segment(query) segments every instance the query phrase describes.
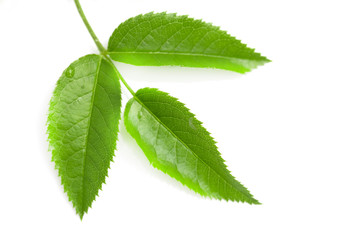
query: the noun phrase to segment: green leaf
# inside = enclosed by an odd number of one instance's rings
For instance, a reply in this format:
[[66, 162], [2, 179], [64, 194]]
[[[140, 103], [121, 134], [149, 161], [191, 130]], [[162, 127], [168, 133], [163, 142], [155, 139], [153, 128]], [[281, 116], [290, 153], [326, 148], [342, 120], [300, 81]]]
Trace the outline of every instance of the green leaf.
[[52, 158], [59, 173], [65, 191], [81, 219], [91, 205], [105, 181], [110, 163], [113, 157], [116, 144], [120, 115], [121, 99], [119, 78], [116, 68], [100, 55], [87, 55], [72, 63], [63, 73], [58, 81], [50, 103], [48, 122], [48, 133], [49, 141], [52, 152]]
[[189, 110], [184, 105], [175, 98], [170, 96], [166, 93], [155, 89], [145, 88], [139, 90], [131, 100], [127, 103], [124, 116], [125, 125], [127, 130], [130, 134], [137, 142], [153, 166], [168, 174], [199, 194], [213, 198], [226, 200], [247, 202], [251, 204], [260, 204], [257, 200], [253, 198], [249, 191], [230, 174], [215, 144], [215, 142], [208, 132]]
[[135, 65], [148, 66], [158, 66], [169, 65], [191, 67], [214, 68], [223, 69], [243, 73], [247, 72], [269, 61], [269, 60], [228, 34], [217, 27], [211, 25], [200, 20], [195, 20], [186, 16], [178, 16], [175, 14], [157, 13], [159, 14], [149, 13], [131, 18], [120, 25], [113, 33], [109, 41], [108, 52], [112, 59], [118, 61]]

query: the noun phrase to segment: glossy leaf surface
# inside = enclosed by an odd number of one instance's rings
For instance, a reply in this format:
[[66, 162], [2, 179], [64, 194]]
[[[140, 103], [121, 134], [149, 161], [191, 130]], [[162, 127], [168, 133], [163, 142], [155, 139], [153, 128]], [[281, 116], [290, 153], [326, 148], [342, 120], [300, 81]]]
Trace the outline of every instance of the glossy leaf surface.
[[156, 66], [169, 65], [190, 67], [213, 68], [223, 69], [243, 73], [250, 71], [252, 69], [269, 61], [269, 60], [228, 34], [217, 27], [211, 25], [200, 20], [195, 20], [186, 16], [178, 16], [175, 14], [157, 13], [159, 14], [149, 13], [131, 18], [120, 25], [113, 33], [109, 41], [108, 51], [112, 59], [118, 61], [135, 65], [150, 66]]
[[52, 158], [59, 173], [65, 191], [81, 218], [88, 210], [105, 180], [114, 153], [117, 137], [121, 103], [120, 86], [117, 70], [106, 60], [102, 57], [97, 55], [88, 55], [72, 63], [63, 73], [58, 81], [50, 103], [48, 122], [48, 129], [49, 141], [52, 152]]
[[247, 202], [251, 204], [260, 204], [257, 200], [253, 198], [249, 191], [230, 174], [215, 144], [215, 142], [208, 132], [189, 110], [180, 102], [176, 98], [172, 97], [167, 94], [156, 89], [145, 88], [139, 90], [131, 100], [127, 103], [124, 116], [125, 125], [127, 130], [137, 142], [153, 166], [168, 174], [201, 195], [219, 199]]

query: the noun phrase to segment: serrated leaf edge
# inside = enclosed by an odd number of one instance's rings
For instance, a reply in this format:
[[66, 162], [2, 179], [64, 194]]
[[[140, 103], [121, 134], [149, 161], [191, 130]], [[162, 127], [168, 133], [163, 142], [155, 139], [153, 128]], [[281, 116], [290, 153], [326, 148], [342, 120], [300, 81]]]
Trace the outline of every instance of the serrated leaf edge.
[[[106, 184], [106, 180], [108, 177], [108, 172], [111, 168], [111, 164], [106, 172], [104, 180], [91, 201], [88, 207], [84, 211], [84, 207], [82, 205], [83, 212], [79, 212], [77, 208], [72, 200], [60, 174], [59, 167], [57, 163], [55, 154], [53, 154], [54, 147], [51, 139], [50, 138], [50, 131], [49, 127], [50, 123], [49, 124], [51, 112], [54, 106], [50, 105], [53, 103], [55, 88], [51, 99], [49, 105], [49, 109], [48, 111], [46, 124], [47, 128], [46, 133], [48, 136], [47, 140], [49, 144], [48, 150], [51, 152], [52, 156], [51, 161], [55, 163], [55, 168], [58, 172], [58, 176], [61, 180], [61, 184], [63, 187], [64, 193], [66, 193], [68, 200], [72, 205], [76, 212], [79, 216], [82, 221], [84, 214], [87, 214], [89, 209], [92, 208], [93, 203], [99, 195], [99, 190], [103, 191], [102, 190], [102, 185]], [[92, 56], [96, 56], [100, 58], [96, 75], [98, 77], [100, 69], [101, 63], [103, 60], [109, 62], [107, 59], [100, 55], [94, 54], [88, 54], [72, 62], [63, 72], [61, 76], [65, 75], [68, 68], [72, 65], [78, 62], [87, 57]], [[114, 162], [113, 159], [115, 156], [115, 150], [117, 149], [117, 145], [119, 132], [119, 124], [118, 124], [114, 133], [116, 136], [116, 141], [112, 147], [114, 150], [112, 154], [110, 162]], [[111, 63], [110, 64], [116, 72], [118, 71]], [[95, 92], [92, 97], [92, 102], [95, 94]], [[120, 115], [120, 121], [121, 119], [121, 113]], [[94, 88], [96, 85], [94, 83]], [[91, 120], [89, 120], [90, 125]]]
[[[142, 90], [152, 89], [162, 93], [169, 97], [173, 98], [175, 100], [187, 110], [202, 127], [203, 123], [195, 117], [196, 115], [191, 112], [189, 108], [187, 108], [185, 104], [178, 100], [178, 98], [171, 96], [169, 93], [158, 90], [160, 89], [147, 87], [145, 88], [139, 89], [133, 97], [133, 99], [137, 101], [143, 107], [165, 128], [186, 148], [198, 159], [206, 166], [211, 170], [217, 174], [221, 180], [222, 179], [227, 184], [238, 191], [240, 191], [236, 187], [229, 183], [214, 169], [213, 169], [202, 159], [189, 147], [158, 118], [137, 96], [138, 92]], [[250, 204], [250, 205], [255, 204], [257, 205], [262, 204], [256, 199], [255, 199], [248, 189], [243, 185], [239, 182], [242, 187], [248, 192], [243, 194], [249, 196], [248, 198], [253, 201], [247, 201], [240, 199], [235, 199], [225, 198], [214, 196], [209, 195], [197, 190], [198, 189], [193, 189], [187, 186], [175, 176], [171, 176], [180, 182], [189, 189], [199, 194], [203, 197], [208, 197], [212, 199], [231, 201], [240, 202], [246, 202]], [[224, 164], [226, 169], [230, 173], [232, 172], [228, 170], [228, 166], [225, 164], [225, 160], [221, 157], [221, 153], [217, 149], [216, 142], [209, 132], [203, 127], [206, 132], [211, 139], [215, 146]], [[169, 175], [165, 170], [158, 167], [151, 161], [149, 161], [153, 167]], [[129, 110], [126, 106], [124, 113], [125, 116]], [[237, 181], [234, 176], [230, 176]], [[125, 125], [125, 126], [129, 133], [127, 126]]]
[[[188, 15], [179, 15], [176, 13], [168, 13], [165, 11], [157, 13], [153, 11], [148, 13], [135, 16], [128, 19], [121, 23], [113, 32], [109, 40], [108, 45], [108, 54], [115, 53], [148, 54], [154, 54], [152, 53], [161, 54], [183, 55], [196, 56], [216, 57], [218, 58], [233, 59], [247, 61], [256, 61], [249, 59], [244, 58], [240, 59], [235, 57], [220, 56], [212, 54], [202, 54], [182, 53], [154, 52], [118, 52], [109, 50], [109, 48], [114, 40], [113, 40], [116, 36], [123, 24], [128, 23], [126, 22], [132, 21], [138, 18], [141, 18], [153, 15], [166, 16], [170, 16], [178, 18], [187, 18], [196, 22], [204, 24], [207, 26], [214, 28], [225, 34], [233, 40], [238, 41], [246, 47], [252, 52], [250, 53], [255, 53], [264, 59], [262, 60], [257, 60], [256, 65], [249, 69], [245, 69], [243, 73], [251, 72], [250, 71], [264, 65], [265, 63], [272, 62], [267, 57], [263, 56], [259, 53], [255, 52], [255, 49], [249, 47], [244, 43], [226, 31], [221, 29], [220, 27], [212, 24], [213, 23], [203, 21], [202, 19], [197, 19], [193, 18]], [[209, 68], [212, 69], [217, 69], [215, 68]], [[137, 65], [133, 64], [131, 65]]]

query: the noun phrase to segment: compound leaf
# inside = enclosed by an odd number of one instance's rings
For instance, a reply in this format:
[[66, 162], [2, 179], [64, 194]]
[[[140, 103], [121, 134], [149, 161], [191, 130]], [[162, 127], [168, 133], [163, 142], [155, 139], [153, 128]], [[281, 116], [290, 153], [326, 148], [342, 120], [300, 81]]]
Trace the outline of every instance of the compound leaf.
[[72, 63], [63, 73], [58, 81], [50, 103], [48, 122], [48, 136], [53, 160], [57, 169], [66, 193], [81, 219], [91, 205], [102, 185], [105, 181], [110, 163], [113, 157], [116, 144], [120, 114], [121, 99], [119, 78], [116, 68], [100, 55], [87, 55]]
[[155, 89], [146, 88], [138, 90], [134, 97], [130, 99], [125, 108], [124, 119], [125, 125], [127, 130], [141, 148], [152, 165], [176, 179], [199, 194], [213, 198], [235, 201], [247, 202], [251, 204], [260, 204], [257, 200], [253, 198], [249, 191], [230, 174], [210, 134], [187, 108], [175, 98], [170, 96], [166, 93]]
[[112, 59], [118, 61], [135, 65], [150, 66], [158, 66], [169, 65], [191, 67], [214, 68], [229, 70], [241, 73], [245, 73], [256, 67], [270, 61], [268, 59], [255, 52], [254, 49], [249, 48], [239, 40], [231, 36], [217, 27], [199, 20], [195, 20], [186, 16], [178, 16], [175, 14], [157, 13], [159, 14], [149, 13], [144, 15], [139, 15], [124, 22], [114, 31], [109, 41], [108, 52]]

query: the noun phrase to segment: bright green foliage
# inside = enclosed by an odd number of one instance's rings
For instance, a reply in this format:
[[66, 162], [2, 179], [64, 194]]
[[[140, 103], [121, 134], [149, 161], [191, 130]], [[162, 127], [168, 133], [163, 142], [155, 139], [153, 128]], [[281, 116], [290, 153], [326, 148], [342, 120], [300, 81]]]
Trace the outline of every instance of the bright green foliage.
[[234, 178], [227, 169], [213, 139], [207, 131], [189, 110], [180, 102], [176, 98], [172, 97], [167, 94], [156, 89], [146, 88], [139, 90], [131, 100], [127, 103], [124, 115], [125, 126], [128, 131], [137, 142], [153, 166], [168, 174], [193, 190], [204, 196], [226, 200], [247, 202], [251, 204], [260, 204], [257, 200], [253, 198], [249, 191]]
[[131, 18], [120, 25], [113, 33], [109, 41], [108, 52], [112, 59], [122, 62], [129, 63], [134, 65], [151, 66], [174, 65], [179, 66], [192, 67], [215, 68], [229, 70], [241, 73], [245, 73], [256, 67], [270, 61], [269, 60], [228, 34], [217, 27], [211, 25], [200, 20], [195, 20], [186, 16], [178, 16], [175, 14], [157, 13], [159, 14], [149, 13]]
[[102, 55], [87, 55], [72, 63], [63, 73], [57, 83], [50, 105], [48, 120], [48, 133], [52, 158], [58, 171], [65, 191], [81, 219], [88, 210], [105, 181], [114, 154], [119, 127], [121, 100], [120, 79], [133, 96], [126, 105], [124, 120], [126, 128], [141, 148], [153, 166], [166, 173], [202, 196], [252, 204], [260, 204], [241, 183], [232, 176], [224, 162], [211, 135], [187, 108], [175, 98], [156, 89], [147, 88], [141, 89], [135, 93], [116, 69], [109, 57], [117, 61], [143, 66], [177, 66], [221, 69], [244, 73], [270, 61], [225, 32], [210, 24], [184, 16], [164, 13], [139, 15], [124, 22], [113, 33], [109, 41], [108, 51], [103, 47], [87, 20], [78, 0], [73, 0], [86, 27]]
[[117, 70], [106, 60], [102, 56], [94, 55], [88, 55], [72, 63], [63, 73], [58, 82], [51, 101], [48, 119], [48, 130], [49, 140], [52, 152], [52, 157], [66, 191], [81, 219], [91, 205], [101, 186], [105, 181], [110, 163], [113, 157], [116, 144], [120, 114], [121, 100], [119, 79]]

